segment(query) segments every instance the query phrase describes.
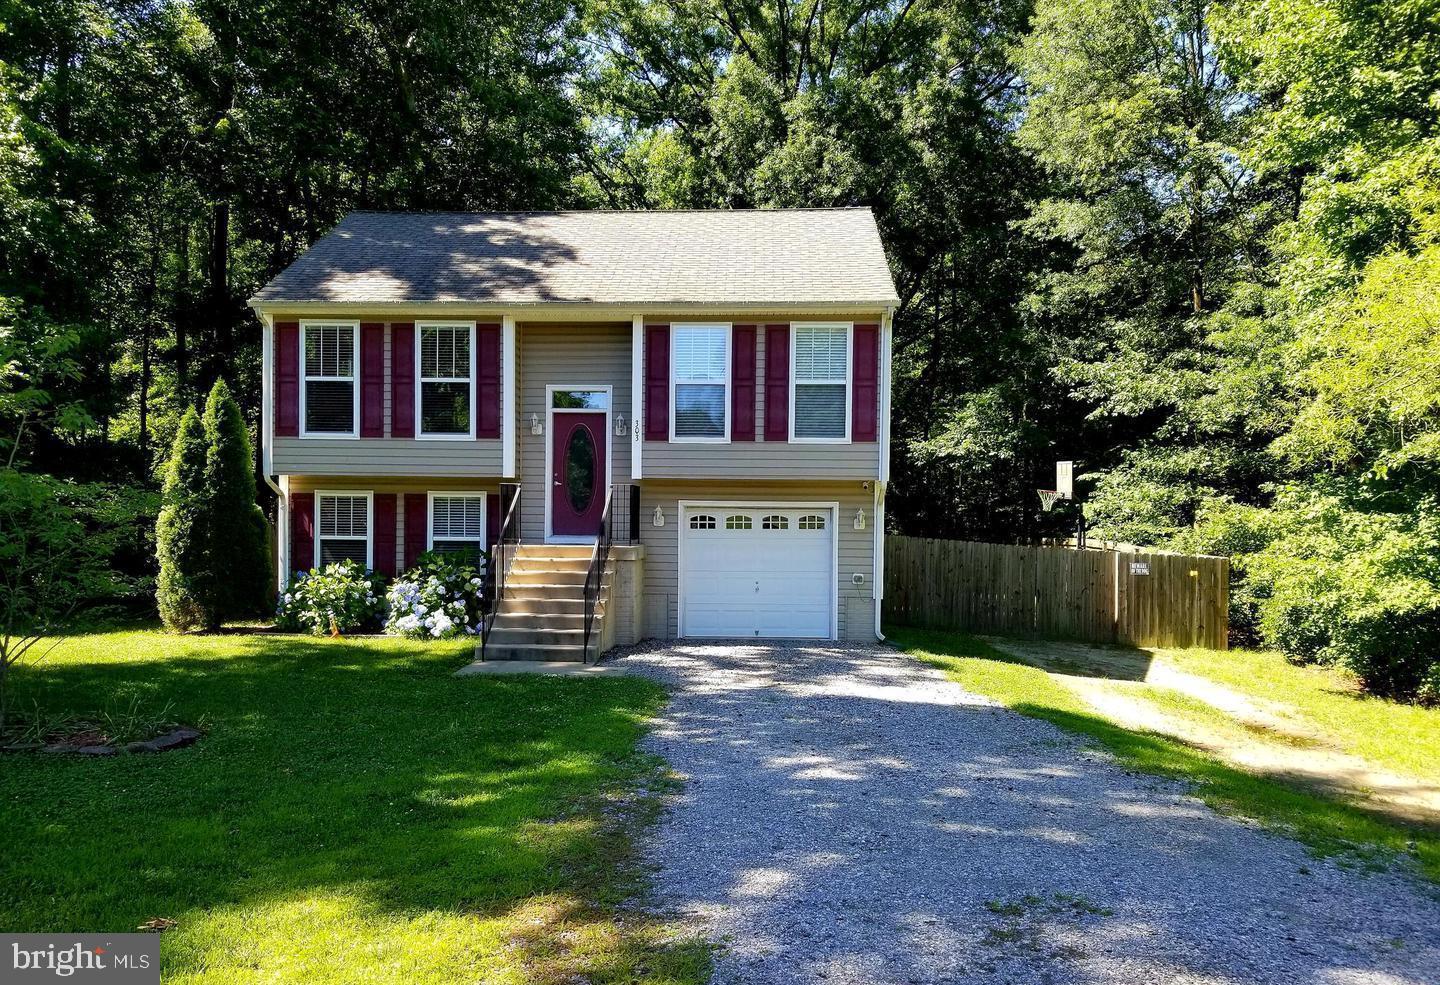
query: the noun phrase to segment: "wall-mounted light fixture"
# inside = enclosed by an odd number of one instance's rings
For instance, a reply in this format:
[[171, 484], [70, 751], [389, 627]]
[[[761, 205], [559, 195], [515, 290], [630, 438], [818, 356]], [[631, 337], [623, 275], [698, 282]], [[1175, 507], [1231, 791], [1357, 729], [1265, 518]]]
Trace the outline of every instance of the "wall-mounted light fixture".
[[657, 505], [652, 516], [652, 522], [655, 527], [663, 527], [665, 523], [665, 519], [663, 511], [661, 507]]
[[854, 529], [858, 531], [864, 530], [866, 526], [866, 516], [863, 508], [856, 511], [853, 523]]
[[543, 426], [538, 414], [532, 414], [530, 428], [532, 435], [539, 435], [543, 433]]
[[626, 421], [623, 414], [618, 414], [614, 422], [614, 435], [618, 437], [622, 437], [626, 435], [627, 431]]

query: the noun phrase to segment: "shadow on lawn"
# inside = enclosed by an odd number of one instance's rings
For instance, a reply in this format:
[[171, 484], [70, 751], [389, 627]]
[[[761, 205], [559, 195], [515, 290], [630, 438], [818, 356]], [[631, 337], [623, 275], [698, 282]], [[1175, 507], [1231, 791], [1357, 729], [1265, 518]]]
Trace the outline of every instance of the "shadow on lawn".
[[[186, 936], [185, 928], [227, 910], [247, 924], [291, 900], [338, 899], [360, 919], [367, 913], [406, 920], [437, 913], [489, 920], [525, 909], [528, 934], [515, 939], [543, 960], [545, 920], [604, 924], [610, 908], [635, 889], [627, 815], [609, 808], [617, 792], [646, 781], [656, 767], [634, 753], [635, 742], [662, 694], [653, 684], [631, 679], [453, 678], [450, 672], [469, 655], [465, 645], [432, 648], [390, 640], [372, 643], [269, 636], [167, 637], [156, 634], [102, 634], [84, 638], [85, 657], [31, 667], [20, 683], [20, 700], [83, 713], [119, 693], [151, 694], [172, 704], [177, 718], [208, 721], [210, 734], [196, 747], [155, 757], [123, 756], [100, 762], [28, 756], [0, 762], [0, 817], [19, 850], [0, 857], [0, 906], [12, 931], [131, 930], [150, 917], [180, 918], [179, 940], [167, 941], [166, 973], [195, 972], [226, 959], [227, 942]], [[625, 958], [608, 952], [559, 963], [591, 974]], [[617, 938], [609, 950], [644, 946]]]

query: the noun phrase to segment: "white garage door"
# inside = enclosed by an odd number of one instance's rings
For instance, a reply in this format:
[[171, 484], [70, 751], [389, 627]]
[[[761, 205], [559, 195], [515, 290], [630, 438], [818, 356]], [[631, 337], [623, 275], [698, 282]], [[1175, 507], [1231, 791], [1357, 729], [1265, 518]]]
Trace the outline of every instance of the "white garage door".
[[679, 632], [684, 637], [832, 638], [834, 634], [834, 517], [832, 508], [755, 507], [749, 506], [687, 506], [681, 513]]

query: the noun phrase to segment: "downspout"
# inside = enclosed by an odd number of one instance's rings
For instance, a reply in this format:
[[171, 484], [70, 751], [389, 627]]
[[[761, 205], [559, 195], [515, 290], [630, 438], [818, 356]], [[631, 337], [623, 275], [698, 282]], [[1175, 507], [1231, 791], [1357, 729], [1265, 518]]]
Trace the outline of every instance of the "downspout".
[[274, 354], [274, 329], [272, 316], [262, 313], [262, 402], [259, 441], [261, 452], [261, 474], [268, 487], [275, 493], [277, 500], [276, 527], [276, 590], [283, 593], [286, 586], [286, 573], [288, 569], [288, 498], [286, 489], [277, 483], [273, 474]]
[[878, 478], [874, 490], [874, 551], [873, 566], [874, 630], [876, 638], [881, 641], [885, 640], [882, 628], [885, 568], [884, 551], [885, 501], [890, 471], [891, 380], [892, 328], [893, 306], [888, 306], [882, 316], [880, 345], [881, 351], [879, 452]]

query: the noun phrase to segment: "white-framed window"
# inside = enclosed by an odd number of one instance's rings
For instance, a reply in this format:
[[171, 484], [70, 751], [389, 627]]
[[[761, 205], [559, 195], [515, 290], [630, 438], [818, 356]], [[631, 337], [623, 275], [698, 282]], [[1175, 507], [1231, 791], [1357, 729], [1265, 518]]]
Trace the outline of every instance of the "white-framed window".
[[712, 530], [716, 529], [716, 520], [715, 516], [707, 514], [692, 515], [689, 519], [689, 527], [693, 530]]
[[301, 435], [307, 437], [358, 437], [359, 403], [358, 369], [359, 359], [359, 322], [303, 321], [301, 325], [302, 342]]
[[372, 528], [373, 506], [371, 493], [362, 491], [321, 491], [316, 494], [316, 537], [315, 554], [318, 567], [348, 559], [354, 560], [368, 570], [373, 568], [372, 545]]
[[789, 518], [784, 515], [774, 514], [763, 516], [762, 523], [762, 530], [788, 530], [790, 523]]
[[419, 369], [415, 396], [416, 406], [417, 436], [422, 438], [465, 439], [474, 438], [475, 374], [475, 322], [418, 322], [416, 326], [416, 364]]
[[477, 558], [483, 553], [487, 545], [487, 505], [486, 494], [482, 492], [431, 492], [428, 496], [429, 534], [428, 549], [438, 553], [465, 553]]
[[826, 526], [826, 519], [824, 515], [810, 514], [800, 516], [798, 523], [798, 528], [802, 530], [823, 530]]
[[750, 516], [742, 514], [731, 515], [726, 518], [725, 527], [728, 530], [749, 530], [753, 528], [753, 523]]
[[729, 324], [678, 324], [671, 328], [671, 441], [728, 441], [730, 437], [730, 360], [731, 328]]
[[852, 325], [848, 323], [796, 324], [792, 326], [790, 437], [792, 441], [845, 442], [850, 440], [851, 410], [850, 378]]

